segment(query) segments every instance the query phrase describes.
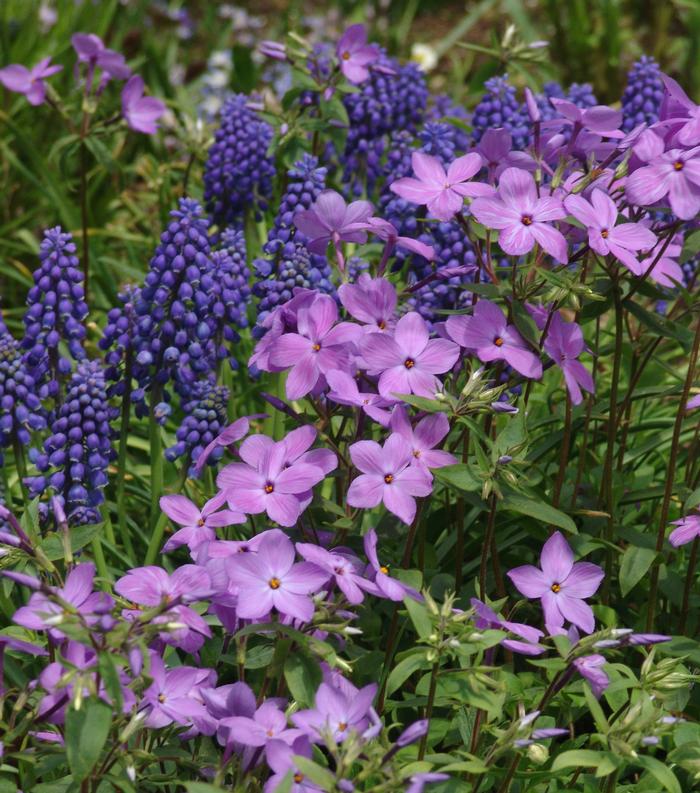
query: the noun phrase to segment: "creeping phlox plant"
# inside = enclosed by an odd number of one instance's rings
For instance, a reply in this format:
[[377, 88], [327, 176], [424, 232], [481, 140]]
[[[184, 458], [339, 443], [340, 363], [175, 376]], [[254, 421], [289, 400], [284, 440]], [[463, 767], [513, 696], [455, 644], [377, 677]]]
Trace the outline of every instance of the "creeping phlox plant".
[[[469, 111], [429, 92], [423, 72], [390, 57], [355, 24], [332, 45], [295, 36], [259, 48], [292, 82], [285, 95], [229, 95], [220, 105], [202, 171], [190, 161], [187, 195], [178, 196], [140, 282], [125, 284], [106, 315], [92, 306], [88, 275], [96, 266], [83, 213], [82, 251], [60, 226], [45, 231], [20, 337], [0, 322], [0, 426], [4, 487], [0, 518], [0, 653], [1, 791], [56, 791], [411, 791], [688, 791], [700, 781], [697, 675], [697, 554], [700, 540], [697, 363], [700, 338], [695, 261], [700, 194], [700, 108], [649, 58], [636, 64], [619, 108], [597, 104], [589, 87], [549, 85], [520, 99], [505, 75], [487, 80], [484, 97]], [[50, 58], [0, 69], [8, 100], [63, 117], [83, 157], [98, 156], [113, 123], [154, 136], [166, 105], [148, 95], [124, 58], [94, 34], [74, 33], [74, 89]]]

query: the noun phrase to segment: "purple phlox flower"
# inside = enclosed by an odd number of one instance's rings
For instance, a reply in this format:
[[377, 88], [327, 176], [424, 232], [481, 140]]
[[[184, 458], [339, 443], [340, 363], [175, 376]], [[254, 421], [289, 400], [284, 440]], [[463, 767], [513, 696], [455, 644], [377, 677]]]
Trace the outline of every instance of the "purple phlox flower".
[[295, 563], [295, 552], [293, 544], [287, 538], [279, 537], [269, 539], [259, 545], [256, 553], [231, 556], [227, 568], [231, 584], [238, 589], [237, 614], [243, 619], [260, 619], [275, 609], [280, 613], [308, 623], [314, 615], [314, 605], [310, 595], [320, 590], [329, 578], [329, 573], [309, 562]]
[[362, 332], [360, 327], [350, 322], [337, 323], [338, 313], [336, 302], [329, 295], [319, 295], [310, 309], [299, 309], [297, 320], [298, 333], [284, 333], [276, 341], [270, 353], [270, 362], [276, 369], [286, 369], [291, 367], [286, 383], [286, 396], [292, 400], [299, 399], [309, 393], [316, 385], [322, 375], [333, 369], [346, 369], [348, 362], [348, 345], [356, 340]]
[[264, 371], [276, 371], [270, 363], [270, 355], [276, 344], [277, 340], [283, 333], [296, 330], [297, 324], [297, 314], [300, 309], [310, 307], [318, 297], [318, 292], [300, 287], [294, 290], [294, 296], [284, 304], [276, 306], [262, 321], [261, 327], [266, 333], [257, 344], [248, 362], [249, 367], [256, 367]]
[[183, 666], [167, 670], [162, 659], [157, 654], [151, 653], [150, 676], [154, 681], [143, 693], [141, 706], [147, 713], [144, 724], [152, 728], [161, 728], [174, 723], [182, 725], [191, 724], [194, 719], [206, 717], [206, 710], [199, 694], [199, 686], [202, 682], [203, 672], [207, 674], [208, 670]]
[[29, 654], [36, 657], [41, 656], [48, 656], [47, 650], [39, 646], [21, 639], [11, 634], [0, 634], [0, 653], [9, 650]]
[[535, 171], [537, 165], [531, 156], [525, 152], [512, 150], [512, 137], [506, 128], [490, 128], [485, 131], [476, 147], [476, 151], [481, 155], [488, 170], [489, 177], [491, 181], [500, 176], [507, 167], [514, 167], [530, 171]]
[[625, 185], [627, 198], [631, 203], [641, 206], [653, 205], [667, 196], [673, 213], [679, 218], [685, 220], [692, 220], [700, 210], [700, 146], [685, 150], [676, 147], [664, 152], [664, 142], [651, 131], [641, 137], [639, 142], [634, 148], [635, 155], [649, 163], [638, 168], [628, 176]]
[[408, 596], [416, 600], [422, 600], [422, 596], [413, 588], [390, 576], [390, 569], [388, 565], [380, 563], [377, 554], [377, 535], [375, 529], [370, 529], [365, 536], [363, 541], [365, 553], [368, 559], [370, 568], [374, 575], [374, 582], [381, 596], [393, 601], [401, 601]]
[[296, 543], [297, 552], [306, 560], [312, 563], [333, 577], [338, 587], [352, 605], [362, 603], [365, 590], [373, 594], [377, 594], [377, 587], [362, 575], [363, 565], [357, 558], [347, 552], [343, 552], [339, 549], [327, 550], [317, 545], [306, 543]]
[[163, 603], [177, 602], [188, 603], [207, 598], [211, 593], [211, 583], [206, 571], [196, 565], [187, 564], [176, 568], [171, 575], [158, 566], [148, 566], [132, 569], [115, 583], [115, 591], [123, 597], [137, 604], [148, 606], [157, 606]]
[[[97, 611], [104, 611], [104, 607], [109, 608], [111, 599], [104, 592], [93, 592], [93, 583], [95, 572], [95, 566], [91, 561], [76, 566], [67, 576], [64, 586], [54, 590], [57, 596], [71, 606], [83, 617], [89, 617]], [[13, 617], [13, 621], [17, 624], [32, 630], [52, 629], [52, 634], [59, 637], [64, 636], [56, 627], [69, 612], [43, 592], [34, 592], [25, 606], [18, 608]]]
[[674, 130], [674, 141], [684, 146], [689, 147], [695, 146], [700, 143], [700, 106], [696, 105], [687, 95], [680, 85], [672, 78], [662, 72], [661, 77], [666, 91], [666, 95], [661, 110], [662, 126], [671, 126]]
[[243, 682], [236, 683], [215, 688], [201, 688], [201, 695], [209, 716], [214, 725], [217, 739], [220, 745], [226, 747], [226, 759], [232, 751], [242, 756], [243, 766], [248, 766], [250, 760], [254, 753], [252, 749], [234, 741], [230, 736], [228, 728], [220, 723], [222, 719], [237, 716], [251, 718], [256, 710], [256, 698], [251, 688]]
[[23, 94], [31, 105], [38, 106], [44, 102], [46, 90], [44, 80], [63, 69], [62, 65], [50, 65], [51, 57], [43, 59], [30, 69], [20, 64], [12, 64], [0, 70], [0, 82], [7, 90]]
[[271, 40], [263, 40], [258, 45], [258, 52], [264, 56], [274, 60], [283, 61], [287, 60], [287, 54], [285, 44]]
[[312, 754], [311, 746], [306, 736], [300, 736], [289, 744], [284, 741], [275, 739], [269, 741], [265, 747], [265, 754], [268, 765], [274, 773], [265, 784], [264, 793], [275, 793], [289, 772], [292, 772], [292, 783], [289, 789], [290, 793], [307, 793], [321, 790], [301, 773], [295, 764], [294, 755], [311, 758]]
[[265, 436], [258, 435], [249, 437], [241, 446], [242, 463], [232, 463], [223, 468], [217, 478], [217, 484], [225, 492], [231, 509], [249, 514], [267, 513], [271, 519], [284, 526], [293, 526], [304, 508], [303, 501], [308, 498], [308, 492], [325, 477], [327, 471], [335, 467], [335, 459], [331, 460], [328, 452], [320, 455], [316, 452], [310, 452], [311, 457], [290, 459], [290, 450], [285, 441], [275, 442]]
[[293, 219], [294, 225], [310, 240], [305, 244], [310, 252], [324, 255], [329, 241], [337, 249], [340, 242], [366, 243], [367, 238], [366, 231], [359, 229], [356, 224], [365, 223], [372, 214], [373, 208], [370, 202], [362, 200], [352, 202], [348, 205], [340, 194], [333, 190], [323, 190], [309, 209], [297, 212]]
[[450, 779], [449, 774], [438, 772], [420, 772], [409, 777], [410, 784], [406, 789], [406, 793], [423, 793], [426, 784], [443, 781]]
[[546, 327], [551, 309], [551, 304], [542, 305], [538, 305], [526, 303], [525, 305], [528, 312], [531, 316], [539, 330], [542, 331]]
[[319, 743], [323, 742], [324, 736], [328, 736], [337, 743], [341, 743], [352, 733], [364, 734], [370, 722], [369, 715], [378, 686], [372, 683], [350, 694], [323, 681], [319, 687], [316, 695], [314, 708], [296, 712], [292, 716], [292, 721], [312, 742]]
[[121, 93], [122, 113], [128, 125], [132, 130], [148, 134], [156, 134], [158, 127], [157, 121], [166, 112], [166, 105], [160, 100], [154, 97], [144, 96], [144, 81], [140, 76], [134, 75], [128, 80]]
[[700, 536], [700, 513], [694, 513], [672, 522], [677, 528], [673, 530], [669, 537], [669, 541], [674, 548], [688, 543]]
[[347, 28], [338, 42], [336, 48], [336, 53], [342, 73], [351, 83], [360, 84], [369, 78], [369, 67], [379, 59], [380, 51], [377, 45], [367, 43], [367, 33], [364, 24], [354, 24]]
[[525, 624], [508, 621], [498, 616], [495, 611], [478, 599], [472, 598], [470, 602], [476, 613], [475, 625], [479, 629], [487, 628], [505, 630], [515, 634], [520, 639], [505, 639], [500, 643], [509, 650], [526, 655], [539, 655], [546, 650], [539, 642], [540, 638], [544, 635], [542, 631]]
[[105, 47], [103, 41], [95, 34], [76, 33], [71, 38], [71, 42], [78, 56], [78, 61], [88, 64], [88, 75], [87, 82], [90, 86], [95, 67], [99, 67], [103, 73], [101, 80], [105, 84], [110, 78], [125, 80], [130, 76], [131, 70], [126, 64], [123, 55]]
[[589, 683], [595, 697], [598, 699], [609, 685], [609, 677], [602, 668], [606, 663], [606, 658], [598, 653], [578, 658], [573, 661], [573, 665], [577, 670]]
[[582, 401], [581, 387], [591, 393], [595, 393], [595, 385], [591, 374], [577, 359], [584, 350], [585, 344], [582, 331], [579, 325], [574, 322], [565, 322], [559, 313], [555, 312], [552, 316], [547, 336], [544, 345], [545, 350], [552, 360], [561, 368], [572, 403], [578, 406]]
[[229, 447], [247, 435], [250, 430], [250, 425], [249, 420], [255, 418], [265, 418], [267, 414], [255, 414], [242, 417], [228, 426], [207, 445], [200, 454], [195, 465], [195, 473], [200, 473], [213, 451], [220, 447]]
[[353, 464], [363, 473], [351, 482], [347, 495], [347, 502], [351, 507], [372, 508], [383, 502], [386, 508], [405, 523], [410, 524], [415, 516], [416, 506], [415, 497], [429, 495], [432, 491], [432, 477], [426, 469], [411, 465], [412, 451], [410, 444], [402, 437], [396, 433], [392, 433], [382, 447], [375, 441], [365, 440], [352, 444], [349, 449]]
[[301, 736], [301, 730], [287, 727], [287, 718], [275, 701], [267, 701], [260, 706], [251, 717], [239, 716], [228, 717], [220, 720], [221, 726], [227, 728], [229, 739], [245, 746], [262, 747], [272, 740], [280, 740], [290, 744], [297, 738]]
[[459, 355], [459, 347], [447, 339], [429, 339], [429, 327], [418, 312], [408, 312], [397, 322], [393, 335], [385, 333], [369, 333], [360, 338], [360, 351], [371, 373], [380, 373], [378, 389], [382, 397], [398, 399], [397, 394], [415, 394], [430, 398], [440, 389], [440, 382], [435, 375], [447, 372], [455, 363]]
[[628, 644], [632, 646], [644, 646], [671, 641], [672, 637], [667, 635], [657, 634], [645, 634], [629, 633], [628, 635], [622, 638], [621, 644]]
[[692, 410], [700, 407], [700, 393], [690, 399], [686, 405], [686, 410]]
[[487, 184], [469, 181], [479, 172], [483, 165], [483, 160], [479, 154], [472, 152], [456, 159], [449, 166], [446, 172], [439, 159], [434, 156], [415, 151], [412, 155], [412, 164], [415, 177], [404, 177], [393, 182], [389, 187], [393, 192], [412, 203], [426, 206], [430, 215], [442, 221], [448, 221], [463, 208], [464, 198], [490, 195], [494, 189]]
[[391, 430], [406, 439], [412, 450], [412, 457], [411, 464], [420, 466], [424, 468], [437, 468], [458, 463], [457, 458], [448, 452], [436, 448], [450, 432], [449, 421], [444, 413], [432, 414], [421, 418], [413, 428], [406, 409], [403, 405], [397, 405], [392, 413], [390, 425]]
[[326, 380], [331, 390], [327, 393], [327, 398], [339, 404], [358, 406], [373, 419], [383, 426], [388, 426], [391, 415], [385, 408], [392, 404], [378, 394], [369, 392], [360, 392], [356, 379], [347, 373], [340, 370], [332, 370], [326, 374]]
[[[676, 259], [682, 252], [682, 235], [678, 243], [674, 242], [666, 246], [665, 240], [659, 240], [647, 255], [640, 262], [638, 275], [646, 273], [653, 264], [653, 268], [649, 273], [649, 277], [661, 286], [668, 288], [675, 288], [680, 285], [684, 285], [685, 280], [683, 270]], [[664, 246], [665, 249], [657, 261], [659, 254]]]
[[559, 230], [548, 224], [552, 221], [562, 219], [567, 215], [559, 198], [545, 195], [539, 197], [533, 174], [519, 168], [506, 168], [501, 175], [496, 196], [478, 198], [472, 203], [471, 212], [477, 221], [488, 228], [499, 230], [499, 244], [505, 253], [518, 256], [529, 252], [537, 244], [559, 262], [566, 264], [568, 260], [566, 239]]
[[[626, 134], [620, 130], [623, 119], [622, 111], [604, 105], [582, 108], [570, 101], [562, 98], [551, 97], [550, 101], [555, 108], [563, 118], [563, 124], [568, 125], [574, 125], [578, 127], [608, 138], [623, 138]], [[562, 119], [558, 118], [548, 122], [544, 122], [542, 127], [556, 127], [562, 125]]]
[[364, 325], [368, 331], [383, 331], [395, 325], [395, 313], [397, 302], [396, 288], [385, 278], [372, 278], [368, 273], [362, 273], [356, 283], [343, 283], [338, 290], [338, 296], [345, 310], [356, 320]]
[[216, 536], [215, 528], [246, 522], [246, 516], [242, 513], [224, 509], [217, 512], [227, 499], [225, 493], [221, 492], [205, 503], [201, 510], [191, 501], [183, 495], [168, 495], [160, 498], [160, 506], [163, 512], [173, 521], [183, 527], [169, 538], [163, 548], [163, 552], [168, 552], [186, 544], [192, 551], [203, 542], [214, 540]]
[[600, 189], [594, 189], [591, 194], [590, 202], [578, 195], [570, 195], [564, 201], [565, 209], [587, 227], [588, 235], [588, 243], [592, 250], [603, 256], [610, 254], [619, 260], [635, 274], [641, 275], [641, 266], [634, 252], [651, 248], [657, 243], [656, 235], [640, 223], [622, 223], [617, 226], [618, 210], [614, 201]]
[[509, 325], [503, 311], [494, 303], [485, 299], [478, 302], [471, 316], [455, 315], [448, 317], [446, 324], [447, 332], [458, 344], [475, 353], [482, 362], [488, 362], [496, 360], [503, 360], [525, 377], [539, 379], [542, 375], [542, 365], [538, 355], [532, 352], [514, 325]]
[[526, 108], [530, 119], [533, 123], [541, 121], [541, 112], [535, 96], [529, 87], [525, 87], [524, 91]]
[[507, 574], [520, 593], [527, 598], [540, 598], [545, 618], [545, 626], [550, 634], [561, 634], [565, 619], [587, 633], [591, 633], [596, 625], [591, 607], [583, 600], [596, 592], [605, 573], [598, 565], [586, 562], [574, 562], [573, 552], [563, 535], [557, 531], [544, 544], [540, 557], [541, 569], [529, 564], [512, 569]]
[[433, 247], [416, 239], [399, 235], [395, 226], [388, 221], [375, 217], [369, 217], [366, 222], [354, 224], [354, 228], [371, 233], [386, 242], [385, 250], [379, 268], [379, 273], [383, 272], [390, 256], [396, 246], [423, 257], [429, 261], [433, 261], [437, 257]]

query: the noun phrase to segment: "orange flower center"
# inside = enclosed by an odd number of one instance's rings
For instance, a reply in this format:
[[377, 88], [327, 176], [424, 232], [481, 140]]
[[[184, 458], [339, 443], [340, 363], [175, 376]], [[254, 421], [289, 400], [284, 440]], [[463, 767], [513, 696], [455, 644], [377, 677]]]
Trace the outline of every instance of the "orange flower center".
[[280, 589], [279, 588], [281, 584], [281, 583], [279, 579], [275, 577], [274, 577], [269, 580], [269, 587], [274, 590]]
[[343, 722], [341, 722], [338, 724], [338, 728], [340, 731], [344, 731], [346, 730], [348, 726], [347, 723]]
[[273, 492], [274, 490], [274, 485], [271, 483], [267, 483], [264, 488], [265, 493], [269, 494]]
[[532, 225], [533, 221], [532, 217], [528, 215], [524, 215], [523, 217], [522, 215], [521, 221], [523, 225], [527, 226]]
[[317, 343], [312, 346], [312, 350], [316, 352], [319, 352], [321, 348], [321, 345]]
[[293, 781], [298, 784], [302, 782], [304, 780], [304, 776], [300, 773], [297, 772], [293, 777]]
[[377, 325], [377, 326], [380, 330], [384, 330], [386, 327], [386, 323], [384, 320], [380, 320]]
[[198, 526], [201, 527], [205, 525], [205, 521], [201, 518], [200, 518], [197, 523]]
[[551, 585], [551, 591], [555, 593], [558, 593], [561, 589], [561, 587], [559, 583], [556, 582]]
[[394, 476], [392, 474], [389, 474], [385, 475], [384, 480], [386, 484], [390, 484], [394, 481]]
[[501, 347], [504, 343], [504, 339], [499, 336], [497, 336], [494, 340], [494, 344], [498, 347]]
[[404, 364], [407, 369], [410, 369], [414, 367], [415, 363], [414, 359], [408, 358], [407, 357]]
[[601, 236], [605, 239], [607, 239], [609, 235], [609, 233], [608, 229], [602, 229], [601, 232]]
[[344, 51], [341, 56], [343, 60], [349, 60], [351, 57], [351, 53], [348, 51]]
[[681, 160], [674, 162], [673, 166], [676, 171], [680, 171], [684, 168], [684, 164]]
[[164, 703], [166, 701], [166, 697], [165, 694], [162, 693], [158, 695], [158, 700], [160, 703]]
[[389, 567], [385, 565], [381, 565], [379, 569], [380, 572], [386, 575], [388, 575], [389, 571]]

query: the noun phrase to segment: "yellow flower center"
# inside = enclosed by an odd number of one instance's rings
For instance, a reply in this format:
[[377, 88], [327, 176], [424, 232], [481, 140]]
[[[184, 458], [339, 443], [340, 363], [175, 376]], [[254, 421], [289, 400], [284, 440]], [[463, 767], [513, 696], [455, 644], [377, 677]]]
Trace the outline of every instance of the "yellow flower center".
[[304, 776], [300, 773], [297, 772], [293, 777], [293, 781], [298, 784], [302, 782], [304, 780]]
[[561, 585], [556, 582], [551, 585], [551, 591], [555, 593], [558, 593], [561, 589]]
[[681, 160], [674, 162], [673, 166], [676, 171], [680, 171], [684, 168], [684, 164]]
[[527, 226], [532, 225], [533, 221], [532, 217], [528, 215], [524, 215], [523, 217], [522, 215], [521, 221], [523, 225]]
[[312, 350], [316, 352], [319, 352], [321, 348], [321, 345], [317, 343], [312, 346]]
[[274, 491], [274, 487], [272, 483], [267, 483], [264, 488], [265, 492], [265, 493], [269, 494], [273, 492]]
[[415, 363], [414, 359], [408, 358], [407, 357], [404, 364], [407, 369], [410, 369], [414, 367]]
[[394, 476], [392, 474], [389, 474], [385, 475], [384, 480], [386, 484], [390, 484], [394, 481]]
[[497, 336], [494, 340], [494, 344], [498, 347], [501, 347], [504, 343], [504, 339], [499, 336]]
[[281, 583], [279, 579], [275, 577], [274, 577], [269, 580], [269, 587], [274, 590], [280, 589], [279, 588], [281, 584]]
[[385, 565], [381, 565], [379, 569], [380, 572], [386, 575], [388, 575], [389, 571], [389, 567]]
[[341, 56], [343, 60], [349, 60], [351, 57], [351, 53], [348, 51], [344, 51]]
[[605, 239], [607, 239], [609, 235], [609, 233], [608, 229], [605, 229], [601, 230], [601, 236]]

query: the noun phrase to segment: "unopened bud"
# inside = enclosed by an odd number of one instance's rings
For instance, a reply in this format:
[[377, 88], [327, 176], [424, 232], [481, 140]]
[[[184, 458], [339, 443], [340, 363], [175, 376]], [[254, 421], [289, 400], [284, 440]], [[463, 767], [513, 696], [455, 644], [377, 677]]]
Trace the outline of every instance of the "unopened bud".
[[549, 752], [546, 746], [538, 743], [534, 743], [527, 747], [526, 753], [529, 759], [534, 763], [538, 765], [544, 764], [549, 758]]

